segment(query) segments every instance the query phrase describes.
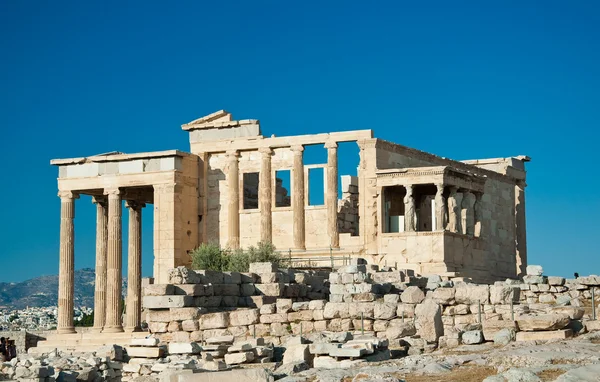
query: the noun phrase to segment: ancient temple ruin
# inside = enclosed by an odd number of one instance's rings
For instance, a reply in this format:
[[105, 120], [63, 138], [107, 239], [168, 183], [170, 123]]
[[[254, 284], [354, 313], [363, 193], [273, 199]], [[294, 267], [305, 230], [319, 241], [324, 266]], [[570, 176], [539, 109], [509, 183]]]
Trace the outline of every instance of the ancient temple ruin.
[[[145, 206], [153, 205], [154, 277], [157, 284], [167, 284], [169, 268], [190, 264], [189, 252], [201, 243], [212, 242], [231, 248], [247, 247], [261, 241], [271, 241], [278, 249], [293, 252], [294, 256], [359, 256], [371, 263], [392, 265], [424, 275], [435, 274], [450, 277], [468, 277], [480, 282], [520, 277], [527, 266], [525, 212], [526, 156], [477, 160], [455, 161], [375, 138], [371, 130], [363, 130], [279, 137], [262, 135], [259, 120], [234, 120], [229, 112], [219, 111], [183, 125], [182, 129], [190, 134], [190, 154], [176, 150], [130, 154], [116, 152], [88, 157], [51, 160], [59, 169], [58, 186], [61, 205], [59, 299], [59, 333], [73, 333], [74, 216], [78, 195], [91, 195], [97, 207], [95, 330], [107, 333], [139, 330], [141, 321], [141, 215]], [[128, 280], [125, 323], [121, 320], [122, 230], [122, 201], [129, 213]], [[345, 176], [338, 171], [338, 145], [342, 142], [356, 142], [361, 150], [357, 176]], [[310, 188], [308, 173], [312, 169], [322, 169], [324, 176], [324, 204], [315, 206], [308, 203]], [[324, 144], [328, 162], [307, 166], [303, 161], [304, 147]], [[291, 187], [286, 188], [277, 173], [289, 172]], [[340, 183], [343, 193], [339, 200]]]

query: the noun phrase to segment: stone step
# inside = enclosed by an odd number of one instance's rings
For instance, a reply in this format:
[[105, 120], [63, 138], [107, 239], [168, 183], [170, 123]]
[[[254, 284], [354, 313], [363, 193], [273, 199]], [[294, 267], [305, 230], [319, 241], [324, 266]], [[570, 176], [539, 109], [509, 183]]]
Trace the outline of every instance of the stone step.
[[516, 341], [532, 341], [545, 340], [564, 339], [572, 337], [573, 333], [571, 329], [561, 329], [563, 330], [547, 331], [528, 332], [522, 331], [516, 333]]
[[28, 354], [39, 354], [51, 352], [55, 349], [59, 349], [60, 351], [71, 352], [93, 352], [98, 350], [102, 346], [96, 345], [84, 345], [70, 346], [72, 345], [64, 346], [54, 346], [50, 345], [48, 346], [39, 346], [28, 349]]

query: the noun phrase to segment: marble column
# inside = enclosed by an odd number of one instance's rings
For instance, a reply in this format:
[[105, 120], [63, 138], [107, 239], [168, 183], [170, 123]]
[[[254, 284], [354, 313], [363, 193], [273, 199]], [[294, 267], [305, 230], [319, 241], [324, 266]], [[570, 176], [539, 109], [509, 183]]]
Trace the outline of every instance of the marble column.
[[476, 199], [475, 195], [471, 192], [467, 190], [463, 193], [462, 208], [464, 212], [464, 222], [463, 233], [469, 236], [474, 236], [475, 228], [475, 219], [474, 206]]
[[474, 227], [474, 236], [481, 237], [483, 233], [482, 224], [483, 217], [482, 210], [482, 200], [483, 192], [475, 192], [474, 215], [474, 220], [475, 218]]
[[450, 193], [448, 197], [448, 223], [447, 230], [454, 233], [462, 233], [461, 224], [461, 209], [460, 196], [458, 193], [458, 187], [452, 186], [448, 189], [450, 189]]
[[73, 320], [74, 314], [74, 214], [75, 210], [74, 201], [80, 196], [70, 191], [61, 191], [57, 194], [61, 199], [60, 249], [59, 260], [59, 280], [58, 303], [58, 313], [57, 334], [75, 333]]
[[405, 232], [412, 232], [416, 230], [415, 213], [415, 203], [413, 195], [413, 185], [406, 185], [406, 194], [404, 198], [405, 210]]
[[228, 209], [228, 247], [231, 249], [238, 249], [240, 244], [239, 241], [240, 230], [239, 223], [239, 170], [239, 153], [236, 150], [227, 152], [227, 169], [228, 191], [229, 200]]
[[338, 146], [336, 142], [330, 142], [325, 144], [328, 153], [327, 172], [326, 206], [327, 208], [327, 228], [330, 239], [330, 246], [333, 248], [339, 248], [339, 235], [337, 222], [338, 206], [338, 159], [337, 148]]
[[261, 221], [260, 237], [262, 242], [272, 242], [272, 184], [271, 161], [273, 152], [271, 148], [267, 147], [259, 150], [261, 154], [261, 167], [259, 175], [259, 206]]
[[122, 308], [121, 304], [122, 294], [122, 245], [121, 218], [122, 214], [121, 207], [121, 191], [118, 189], [104, 190], [108, 197], [108, 236], [107, 259], [107, 286], [106, 309], [106, 320], [103, 332], [108, 333], [122, 332]]
[[443, 194], [444, 192], [444, 184], [436, 184], [437, 190], [435, 197], [435, 204], [436, 212], [435, 210], [436, 222], [436, 226], [433, 228], [438, 231], [444, 231], [447, 223], [447, 209], [446, 200]]
[[107, 215], [108, 211], [106, 198], [102, 196], [93, 196], [92, 201], [96, 206], [97, 215], [96, 228], [96, 258], [95, 281], [94, 308], [94, 322], [93, 331], [100, 332], [103, 328], [105, 324], [106, 312], [106, 293], [107, 241]]
[[299, 145], [297, 146], [292, 146], [291, 149], [293, 153], [293, 190], [292, 194], [293, 220], [293, 234], [294, 248], [296, 249], [305, 250], [305, 210], [304, 183], [303, 146]]
[[134, 201], [126, 201], [126, 206], [129, 211], [128, 252], [128, 280], [126, 310], [126, 322], [125, 331], [132, 332], [141, 330], [141, 241], [141, 210], [146, 204]]

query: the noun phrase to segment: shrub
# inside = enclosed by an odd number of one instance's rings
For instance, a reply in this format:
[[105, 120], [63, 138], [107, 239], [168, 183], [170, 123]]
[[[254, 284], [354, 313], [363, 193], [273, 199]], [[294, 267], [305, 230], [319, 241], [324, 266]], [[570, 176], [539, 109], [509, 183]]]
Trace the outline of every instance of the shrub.
[[202, 244], [191, 253], [193, 269], [223, 271], [248, 272], [250, 263], [257, 262], [271, 262], [277, 264], [278, 268], [288, 266], [288, 259], [280, 255], [273, 244], [269, 242], [259, 242], [256, 247], [251, 246], [246, 250], [239, 249], [232, 251], [228, 249], [223, 250], [216, 244], [212, 243], [206, 244]]

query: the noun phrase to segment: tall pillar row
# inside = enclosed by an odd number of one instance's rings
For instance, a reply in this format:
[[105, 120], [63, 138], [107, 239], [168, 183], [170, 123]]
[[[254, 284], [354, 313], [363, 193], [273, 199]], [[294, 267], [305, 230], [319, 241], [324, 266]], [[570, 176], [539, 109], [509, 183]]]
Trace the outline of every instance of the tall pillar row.
[[75, 207], [74, 202], [79, 196], [71, 191], [62, 191], [57, 194], [61, 200], [60, 246], [59, 261], [59, 280], [58, 303], [58, 314], [57, 333], [62, 334], [75, 333], [73, 321], [74, 313], [74, 227]]
[[325, 144], [325, 148], [327, 148], [328, 157], [327, 166], [327, 184], [326, 197], [327, 219], [327, 228], [330, 239], [330, 246], [333, 248], [339, 248], [339, 233], [337, 223], [338, 199], [338, 155], [337, 151], [338, 146], [336, 142], [330, 142]]
[[443, 194], [444, 192], [444, 185], [440, 183], [441, 184], [436, 184], [435, 206], [436, 210], [435, 212], [436, 216], [436, 225], [435, 230], [441, 231], [445, 230], [447, 222], [447, 209], [446, 200]]
[[107, 268], [106, 316], [106, 320], [103, 332], [108, 333], [123, 332], [121, 308], [122, 288], [122, 259], [121, 212], [121, 191], [118, 189], [104, 190], [108, 197], [108, 225]]
[[146, 204], [134, 201], [126, 201], [125, 205], [129, 212], [128, 249], [128, 279], [126, 311], [126, 321], [125, 330], [129, 332], [141, 331], [141, 273], [142, 269], [141, 264], [141, 210]]
[[101, 332], [105, 324], [106, 314], [106, 286], [107, 278], [106, 274], [107, 270], [107, 241], [108, 237], [107, 226], [108, 218], [107, 199], [103, 196], [93, 196], [92, 201], [96, 206], [97, 213], [96, 216], [96, 259], [95, 282], [94, 307], [94, 323], [93, 330], [96, 332]]
[[305, 248], [305, 209], [304, 186], [304, 176], [303, 153], [304, 148], [301, 144], [297, 146], [292, 146], [291, 149], [293, 153], [293, 171], [292, 169], [293, 179], [292, 206], [293, 214], [293, 239], [295, 249], [304, 250]]
[[239, 209], [239, 162], [239, 152], [234, 150], [226, 153], [227, 157], [227, 169], [228, 191], [229, 200], [228, 211], [228, 247], [231, 249], [238, 249], [240, 244]]
[[273, 150], [267, 147], [259, 150], [261, 154], [261, 167], [259, 175], [259, 198], [260, 220], [261, 224], [260, 235], [262, 242], [272, 242], [272, 181], [271, 166]]

